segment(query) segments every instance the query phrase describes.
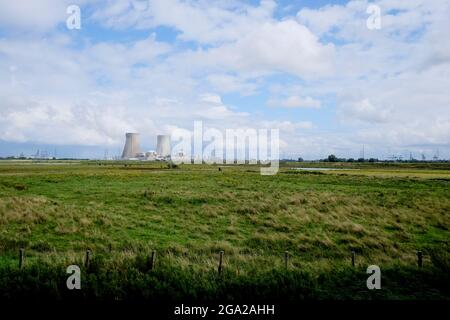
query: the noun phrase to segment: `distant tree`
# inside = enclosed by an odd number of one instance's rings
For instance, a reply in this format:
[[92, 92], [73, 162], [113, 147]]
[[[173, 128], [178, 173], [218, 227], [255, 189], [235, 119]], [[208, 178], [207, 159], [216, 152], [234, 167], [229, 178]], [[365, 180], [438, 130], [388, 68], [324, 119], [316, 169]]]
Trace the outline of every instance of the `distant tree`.
[[359, 157], [358, 162], [365, 162], [365, 159], [364, 158], [360, 158]]
[[369, 162], [374, 163], [374, 162], [378, 162], [378, 159], [374, 158], [371, 158], [370, 157]]
[[327, 157], [329, 158], [327, 158], [329, 162], [337, 162], [338, 160], [338, 158], [334, 155], [332, 154]]
[[353, 162], [356, 161], [352, 158], [350, 158], [346, 161], [349, 162]]
[[301, 157], [299, 157], [298, 160], [298, 162], [302, 162], [305, 160]]
[[168, 168], [170, 169], [174, 169], [178, 168], [178, 165], [171, 161], [169, 161], [167, 165]]

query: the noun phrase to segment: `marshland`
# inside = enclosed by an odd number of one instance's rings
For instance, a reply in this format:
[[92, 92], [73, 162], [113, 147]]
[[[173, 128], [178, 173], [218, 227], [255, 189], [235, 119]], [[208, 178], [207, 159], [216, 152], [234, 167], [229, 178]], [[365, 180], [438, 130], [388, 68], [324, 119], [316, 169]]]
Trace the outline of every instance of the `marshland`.
[[[102, 161], [0, 161], [0, 297], [10, 299], [32, 297], [64, 299], [69, 298], [115, 300], [156, 300], [199, 299], [209, 301], [217, 299], [237, 300], [242, 299], [260, 300], [269, 298], [290, 301], [304, 299], [449, 299], [450, 181], [450, 163], [389, 164], [373, 163], [283, 163], [277, 176], [261, 176], [258, 166], [246, 165], [227, 166], [211, 165], [188, 165], [170, 166], [162, 162], [147, 163]], [[80, 265], [82, 272], [82, 289], [75, 292], [66, 289], [66, 267], [73, 264]], [[366, 286], [366, 268], [370, 265], [379, 265], [382, 273], [382, 290], [368, 290]], [[300, 167], [333, 168], [341, 170], [296, 170]], [[423, 252], [423, 267], [417, 267], [417, 251]], [[222, 274], [218, 273], [219, 251], [223, 251]], [[21, 247], [25, 252], [23, 264], [19, 269], [19, 251]], [[89, 267], [84, 266], [86, 249], [91, 251]], [[351, 252], [355, 253], [355, 267], [351, 263]], [[154, 263], [148, 262], [154, 251]]]

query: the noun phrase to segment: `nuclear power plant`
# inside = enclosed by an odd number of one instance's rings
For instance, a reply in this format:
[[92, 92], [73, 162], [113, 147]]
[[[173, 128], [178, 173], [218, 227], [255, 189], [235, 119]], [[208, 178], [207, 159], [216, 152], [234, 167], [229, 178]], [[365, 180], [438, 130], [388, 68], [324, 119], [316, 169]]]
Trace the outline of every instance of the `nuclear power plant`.
[[170, 135], [157, 135], [157, 140], [156, 151], [151, 150], [146, 152], [141, 152], [140, 147], [140, 142], [139, 133], [126, 133], [126, 140], [124, 148], [122, 155], [122, 159], [127, 160], [137, 160], [158, 161], [169, 160], [171, 155], [171, 139]]
[[167, 157], [170, 156], [171, 152], [171, 141], [170, 135], [158, 135], [157, 138], [157, 151], [156, 149], [157, 154], [163, 157]]
[[122, 155], [122, 159], [130, 159], [137, 158], [140, 153], [140, 143], [139, 134], [137, 133], [126, 133], [126, 140], [124, 148]]

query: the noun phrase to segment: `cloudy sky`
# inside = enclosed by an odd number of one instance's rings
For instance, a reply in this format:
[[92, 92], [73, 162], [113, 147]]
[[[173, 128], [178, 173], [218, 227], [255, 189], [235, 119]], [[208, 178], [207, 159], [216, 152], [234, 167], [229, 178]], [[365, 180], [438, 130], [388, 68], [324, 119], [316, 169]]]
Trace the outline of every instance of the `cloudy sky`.
[[[279, 128], [282, 157], [322, 158], [331, 153], [341, 157], [359, 157], [364, 144], [366, 157], [408, 156], [411, 151], [416, 158], [423, 152], [429, 159], [438, 152], [441, 158], [450, 158], [450, 0], [382, 0], [378, 1], [266, 0], [259, 1], [173, 0], [0, 0], [0, 156], [35, 152], [38, 147], [52, 153], [57, 150], [59, 156], [100, 157], [106, 149], [112, 155], [120, 154], [126, 132], [140, 132], [144, 150], [154, 148], [156, 134], [169, 133], [176, 128], [192, 130], [194, 120], [202, 120], [205, 128]], [[68, 7], [75, 4], [81, 9], [81, 29], [67, 28]], [[380, 28], [374, 27], [376, 20], [370, 4], [380, 9]]]

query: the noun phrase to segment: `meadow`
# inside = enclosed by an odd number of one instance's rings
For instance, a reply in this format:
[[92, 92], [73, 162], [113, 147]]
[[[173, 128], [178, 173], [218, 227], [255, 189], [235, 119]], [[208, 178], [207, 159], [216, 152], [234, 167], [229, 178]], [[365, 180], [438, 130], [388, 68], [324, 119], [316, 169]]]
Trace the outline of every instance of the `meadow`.
[[[16, 299], [24, 297], [47, 299], [149, 300], [156, 301], [238, 299], [295, 301], [299, 299], [450, 299], [450, 262], [449, 255], [450, 225], [450, 163], [388, 164], [380, 163], [284, 163], [276, 176], [261, 176], [258, 167], [249, 165], [221, 166], [204, 165], [181, 165], [172, 169], [162, 162], [148, 163], [89, 161], [0, 161], [0, 299]], [[66, 266], [76, 263], [82, 267], [82, 290], [75, 292], [66, 289]], [[373, 264], [380, 266], [382, 273], [382, 290], [368, 290], [366, 286], [366, 267]], [[328, 167], [342, 170], [314, 171], [297, 171], [296, 167]], [[224, 251], [222, 275], [217, 273], [219, 251]], [[89, 268], [83, 266], [86, 249], [93, 253]], [[19, 248], [25, 249], [25, 264], [19, 269]], [[423, 252], [423, 268], [417, 267], [417, 251]], [[356, 253], [356, 267], [351, 266], [351, 251]], [[148, 260], [153, 251], [157, 254], [153, 266]], [[286, 267], [285, 255], [287, 250], [289, 258]]]

